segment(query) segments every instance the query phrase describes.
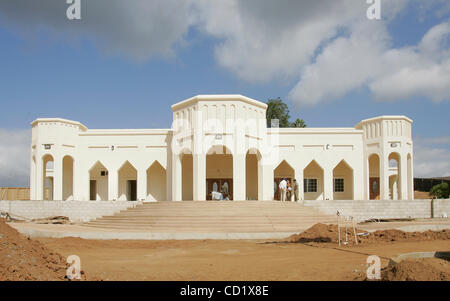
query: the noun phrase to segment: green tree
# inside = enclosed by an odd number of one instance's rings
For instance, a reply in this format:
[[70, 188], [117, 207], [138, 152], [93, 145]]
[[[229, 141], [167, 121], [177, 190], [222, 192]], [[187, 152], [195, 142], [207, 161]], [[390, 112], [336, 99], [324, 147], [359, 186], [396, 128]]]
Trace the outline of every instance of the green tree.
[[444, 183], [438, 184], [433, 186], [430, 191], [430, 195], [435, 197], [439, 199], [444, 199], [449, 198], [450, 192], [449, 186], [446, 182], [442, 182]]
[[302, 128], [306, 127], [306, 123], [302, 119], [298, 118], [292, 123], [288, 120], [290, 119], [289, 109], [286, 103], [284, 103], [282, 99], [279, 97], [275, 99], [269, 99], [267, 103], [268, 106], [266, 115], [267, 125], [269, 127], [271, 127], [271, 119], [279, 119], [279, 128], [298, 127]]
[[306, 126], [306, 124], [303, 119], [298, 118], [293, 122], [292, 122], [290, 127], [303, 128], [307, 127]]

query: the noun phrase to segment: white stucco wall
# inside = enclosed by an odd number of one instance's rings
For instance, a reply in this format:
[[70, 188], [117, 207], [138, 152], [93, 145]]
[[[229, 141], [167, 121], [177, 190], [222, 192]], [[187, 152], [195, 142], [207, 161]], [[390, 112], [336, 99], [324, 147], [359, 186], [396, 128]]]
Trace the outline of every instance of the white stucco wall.
[[[399, 174], [398, 188], [400, 199], [413, 199], [413, 160], [411, 130], [411, 120], [403, 116], [384, 116], [363, 120], [353, 128], [266, 128], [266, 104], [240, 95], [201, 95], [183, 101], [172, 106], [174, 124], [171, 129], [148, 129], [102, 130], [89, 129], [79, 122], [55, 118], [38, 119], [32, 123], [32, 136], [30, 172], [31, 196], [32, 200], [41, 200], [43, 195], [43, 158], [50, 155], [54, 162], [51, 172], [54, 184], [53, 199], [88, 201], [90, 197], [90, 180], [96, 180], [97, 190], [96, 200], [127, 200], [127, 180], [137, 180], [137, 199], [143, 201], [155, 201], [206, 200], [206, 178], [233, 178], [233, 199], [238, 200], [253, 198], [260, 200], [273, 200], [273, 183], [276, 169], [282, 161], [288, 165], [279, 169], [279, 176], [296, 178], [300, 186], [300, 199], [311, 199], [319, 201], [339, 199], [369, 200], [369, 177], [380, 177], [380, 199], [390, 199], [389, 176], [395, 172]], [[304, 178], [317, 178], [320, 191], [303, 194], [303, 182]], [[231, 160], [206, 155], [217, 146], [224, 146], [230, 153]], [[335, 177], [344, 179], [345, 192], [334, 192], [333, 181]], [[394, 152], [399, 159], [399, 167], [394, 170], [388, 166], [388, 159]], [[248, 165], [247, 156], [248, 151], [256, 152], [258, 161]], [[372, 153], [379, 156], [378, 164], [369, 165], [369, 157]], [[152, 174], [148, 171], [156, 164], [158, 168]], [[343, 165], [348, 166], [347, 170], [335, 167]], [[306, 169], [311, 163], [315, 167]], [[102, 170], [108, 174], [101, 175]], [[120, 170], [125, 164], [127, 168]]]

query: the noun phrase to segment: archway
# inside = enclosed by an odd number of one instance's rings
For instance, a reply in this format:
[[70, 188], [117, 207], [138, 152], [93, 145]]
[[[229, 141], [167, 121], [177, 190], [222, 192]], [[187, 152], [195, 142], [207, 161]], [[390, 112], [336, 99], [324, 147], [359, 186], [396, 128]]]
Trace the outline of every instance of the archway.
[[63, 180], [62, 184], [63, 200], [73, 200], [74, 196], [73, 195], [73, 190], [74, 184], [73, 186], [74, 177], [73, 173], [74, 169], [74, 159], [70, 156], [65, 156], [63, 159]]
[[52, 155], [47, 154], [42, 157], [43, 163], [43, 200], [53, 200], [54, 198], [54, 159]]
[[108, 181], [109, 177], [108, 170], [100, 161], [97, 161], [91, 168], [89, 171], [89, 180], [90, 178], [89, 187], [89, 200], [108, 200]]
[[234, 199], [233, 196], [233, 156], [230, 150], [226, 147], [222, 145], [217, 145], [211, 147], [207, 153], [206, 158], [206, 196], [207, 200], [213, 199], [213, 192], [221, 193], [222, 197], [230, 200]]
[[[274, 170], [274, 198], [275, 200], [279, 200], [281, 199], [279, 187], [279, 183], [285, 178], [292, 186], [295, 175], [295, 171], [292, 166], [288, 164], [284, 159]], [[287, 201], [290, 201], [290, 198], [288, 197]]]
[[324, 171], [322, 167], [313, 159], [303, 171], [304, 175], [304, 196], [305, 200], [316, 200], [324, 198]]
[[333, 200], [353, 200], [354, 196], [353, 189], [354, 191], [354, 185], [353, 170], [344, 159], [333, 169]]
[[151, 200], [162, 201], [166, 201], [166, 171], [157, 160], [147, 169], [147, 199]]
[[377, 154], [373, 154], [371, 155], [370, 155], [368, 160], [369, 172], [369, 199], [373, 200], [377, 200], [380, 199], [380, 159], [378, 155]]
[[250, 149], [246, 155], [246, 200], [258, 200], [259, 194], [259, 189], [258, 183], [260, 175], [261, 168], [260, 163], [261, 156], [258, 150], [254, 149]]
[[193, 200], [193, 157], [192, 153], [188, 151], [183, 151], [180, 156], [182, 173], [182, 200]]
[[401, 171], [400, 154], [396, 152], [392, 152], [388, 157], [389, 165], [389, 179], [390, 199], [393, 200], [400, 200], [402, 196], [401, 193], [401, 183], [402, 179], [400, 169]]
[[118, 199], [125, 201], [137, 201], [137, 171], [132, 164], [127, 160], [118, 171], [118, 193], [119, 191]]

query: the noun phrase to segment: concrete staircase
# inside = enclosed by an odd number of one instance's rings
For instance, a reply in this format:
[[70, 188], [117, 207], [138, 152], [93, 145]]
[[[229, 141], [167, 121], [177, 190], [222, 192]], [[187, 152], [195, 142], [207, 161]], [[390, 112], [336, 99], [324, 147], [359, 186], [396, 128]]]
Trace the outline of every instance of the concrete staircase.
[[83, 224], [89, 227], [123, 231], [166, 233], [231, 233], [294, 232], [302, 231], [319, 222], [324, 223], [335, 223], [335, 216], [323, 214], [316, 208], [303, 206], [297, 203], [272, 201], [197, 201], [144, 203], [111, 216], [106, 216]]

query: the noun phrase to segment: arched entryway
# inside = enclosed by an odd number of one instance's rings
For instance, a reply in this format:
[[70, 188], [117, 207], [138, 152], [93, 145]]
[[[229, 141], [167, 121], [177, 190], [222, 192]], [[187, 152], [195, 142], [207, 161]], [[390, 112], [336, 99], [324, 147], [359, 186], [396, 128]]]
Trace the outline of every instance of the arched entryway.
[[[284, 160], [274, 169], [274, 199], [276, 200], [280, 200], [281, 196], [280, 195], [279, 182], [280, 184], [281, 180], [286, 179], [292, 186], [295, 175], [295, 171], [291, 165], [289, 164]], [[290, 200], [288, 196], [287, 195], [288, 199], [288, 202]]]
[[370, 155], [368, 160], [369, 172], [369, 199], [373, 200], [377, 200], [380, 199], [380, 158], [377, 154], [374, 154]]
[[62, 184], [63, 200], [73, 200], [74, 196], [73, 197], [74, 177], [74, 159], [70, 156], [68, 155], [63, 158], [63, 179]]
[[353, 170], [345, 160], [342, 160], [333, 170], [333, 200], [353, 200], [354, 196], [353, 192], [354, 186]]
[[261, 167], [260, 163], [261, 155], [257, 149], [250, 149], [246, 155], [246, 200], [258, 200], [259, 196], [259, 190], [260, 188], [258, 183], [260, 179]]
[[108, 169], [98, 160], [91, 168], [89, 171], [89, 176], [90, 180], [89, 183], [89, 200], [108, 200], [108, 178], [109, 180]]
[[135, 167], [127, 160], [118, 171], [118, 193], [119, 191], [118, 199], [124, 201], [137, 201], [137, 171]]
[[402, 196], [401, 195], [401, 183], [402, 179], [401, 177], [400, 154], [396, 152], [392, 152], [388, 157], [389, 165], [389, 189], [390, 193], [389, 195], [391, 200], [400, 200]]
[[304, 196], [305, 200], [313, 200], [324, 199], [324, 171], [322, 167], [314, 160], [312, 160], [303, 171], [304, 175]]
[[181, 163], [182, 183], [181, 182], [182, 190], [182, 200], [193, 200], [193, 156], [191, 152], [189, 151], [185, 151], [181, 153], [180, 158]]
[[52, 155], [48, 154], [47, 154], [42, 157], [43, 164], [43, 196], [43, 200], [53, 200], [54, 198], [54, 159]]
[[212, 200], [216, 196], [231, 200], [233, 199], [233, 156], [230, 150], [226, 147], [222, 145], [217, 145], [211, 147], [207, 153], [206, 158], [206, 200]]
[[147, 170], [147, 200], [166, 201], [166, 171], [162, 165], [156, 160]]

